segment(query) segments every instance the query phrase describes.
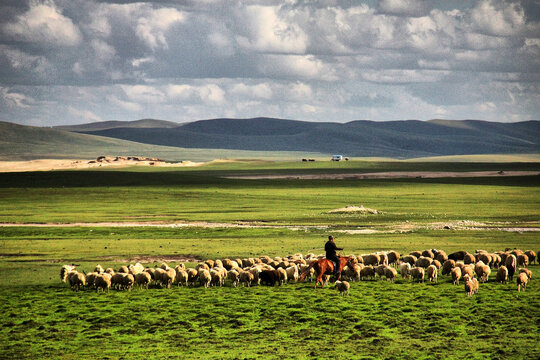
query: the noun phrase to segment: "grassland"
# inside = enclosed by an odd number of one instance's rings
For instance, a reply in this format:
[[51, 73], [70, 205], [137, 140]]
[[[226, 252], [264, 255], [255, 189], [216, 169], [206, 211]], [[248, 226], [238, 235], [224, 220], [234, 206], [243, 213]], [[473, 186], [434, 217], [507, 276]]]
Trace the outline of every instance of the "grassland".
[[[97, 264], [115, 267], [142, 255], [156, 260], [163, 257], [224, 258], [286, 255], [298, 252], [321, 252], [326, 237], [333, 233], [347, 254], [389, 249], [405, 252], [428, 248], [441, 248], [447, 251], [484, 249], [491, 251], [517, 247], [540, 250], [540, 238], [537, 229], [540, 216], [539, 177], [311, 181], [230, 180], [219, 177], [231, 173], [260, 173], [415, 170], [475, 171], [480, 170], [536, 170], [539, 164], [501, 164], [376, 163], [352, 162], [347, 164], [244, 162], [170, 171], [163, 169], [137, 169], [0, 174], [0, 221], [20, 224], [12, 227], [0, 227], [0, 295], [2, 310], [0, 317], [0, 358], [88, 359], [165, 358], [204, 359], [314, 358], [351, 359], [536, 359], [540, 357], [540, 289], [537, 282], [540, 266], [532, 265], [533, 279], [526, 292], [517, 293], [515, 284], [482, 283], [479, 294], [469, 298], [445, 276], [436, 284], [419, 284], [400, 279], [396, 282], [368, 281], [353, 283], [350, 297], [339, 297], [336, 291], [329, 288], [314, 290], [312, 283], [290, 284], [281, 287], [213, 288], [138, 289], [97, 294], [90, 290], [73, 292], [57, 278], [62, 263], [75, 263], [88, 272]], [[249, 223], [256, 227], [152, 227], [62, 226], [67, 223], [159, 221], [164, 223], [187, 222]], [[381, 215], [331, 214], [327, 211], [349, 205], [363, 205], [380, 210]], [[450, 224], [463, 220], [476, 224], [472, 230], [457, 230], [431, 226], [435, 223]], [[57, 223], [48, 227], [23, 226], [29, 223]], [[375, 231], [371, 233], [346, 233], [357, 229]], [[520, 228], [520, 231], [502, 231], [498, 228]]]

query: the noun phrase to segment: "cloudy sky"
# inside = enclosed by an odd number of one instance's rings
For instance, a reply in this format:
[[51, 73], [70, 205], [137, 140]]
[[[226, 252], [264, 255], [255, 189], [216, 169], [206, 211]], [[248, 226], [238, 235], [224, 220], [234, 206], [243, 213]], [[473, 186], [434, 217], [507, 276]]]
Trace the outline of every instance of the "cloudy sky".
[[221, 0], [136, 1], [108, 0], [0, 0], [0, 120], [39, 126], [83, 123], [96, 121], [153, 118], [181, 122], [220, 117], [248, 117], [265, 116], [304, 120], [345, 122], [357, 119], [384, 120], [411, 119], [478, 119], [506, 122], [540, 119], [540, 1], [396, 0], [368, 1], [338, 0], [305, 1]]

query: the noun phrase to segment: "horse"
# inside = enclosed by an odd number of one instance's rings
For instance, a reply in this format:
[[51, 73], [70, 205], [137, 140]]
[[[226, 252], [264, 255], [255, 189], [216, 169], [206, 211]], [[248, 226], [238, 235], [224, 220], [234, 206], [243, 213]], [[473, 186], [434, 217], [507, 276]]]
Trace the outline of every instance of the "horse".
[[[303, 281], [309, 272], [311, 268], [314, 268], [317, 280], [315, 286], [316, 289], [319, 282], [323, 288], [324, 284], [322, 280], [322, 275], [332, 275], [334, 272], [334, 262], [328, 259], [324, 258], [312, 262], [309, 267], [304, 270], [300, 276], [299, 281]], [[341, 276], [341, 272], [346, 265], [352, 265], [352, 263], [355, 259], [352, 257], [340, 257], [340, 263], [339, 272], [336, 280], [339, 280]]]

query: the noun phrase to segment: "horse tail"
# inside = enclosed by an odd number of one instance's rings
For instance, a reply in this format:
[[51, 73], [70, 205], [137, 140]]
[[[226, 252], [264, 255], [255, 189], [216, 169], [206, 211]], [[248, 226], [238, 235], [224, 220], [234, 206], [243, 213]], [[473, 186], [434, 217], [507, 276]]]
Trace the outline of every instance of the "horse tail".
[[314, 267], [317, 262], [318, 261], [313, 261], [301, 274], [298, 281], [300, 281], [298, 282], [304, 281], [305, 278], [310, 271], [310, 269]]

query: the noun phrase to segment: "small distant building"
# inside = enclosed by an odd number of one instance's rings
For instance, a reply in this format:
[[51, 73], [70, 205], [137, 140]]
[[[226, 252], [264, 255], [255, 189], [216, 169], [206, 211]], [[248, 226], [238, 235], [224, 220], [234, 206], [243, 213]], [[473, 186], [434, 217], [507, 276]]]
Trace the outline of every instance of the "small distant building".
[[333, 155], [331, 160], [334, 161], [339, 161], [343, 160], [343, 155]]

